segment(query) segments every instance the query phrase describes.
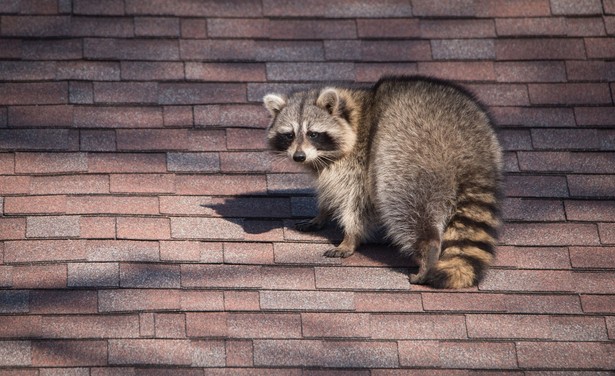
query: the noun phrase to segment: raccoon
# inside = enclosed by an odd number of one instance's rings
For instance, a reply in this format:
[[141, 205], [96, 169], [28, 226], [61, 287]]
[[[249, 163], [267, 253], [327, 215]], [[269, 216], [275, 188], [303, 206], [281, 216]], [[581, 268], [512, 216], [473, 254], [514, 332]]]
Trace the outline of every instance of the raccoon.
[[501, 176], [501, 150], [488, 114], [482, 105], [466, 90], [450, 82], [422, 76], [392, 76], [383, 78], [370, 88], [326, 87], [293, 93], [289, 95], [267, 94], [263, 100], [272, 117], [266, 136], [271, 149], [303, 165], [315, 174], [319, 213], [315, 218], [297, 223], [297, 230], [314, 231], [322, 228], [329, 219], [335, 219], [343, 229], [344, 239], [338, 246], [325, 252], [327, 257], [347, 257], [352, 255], [359, 244], [370, 239], [380, 230], [401, 252], [414, 256], [419, 267], [417, 272], [409, 277], [411, 284], [426, 284], [438, 288], [462, 288], [476, 285], [493, 259], [500, 221], [498, 207]]

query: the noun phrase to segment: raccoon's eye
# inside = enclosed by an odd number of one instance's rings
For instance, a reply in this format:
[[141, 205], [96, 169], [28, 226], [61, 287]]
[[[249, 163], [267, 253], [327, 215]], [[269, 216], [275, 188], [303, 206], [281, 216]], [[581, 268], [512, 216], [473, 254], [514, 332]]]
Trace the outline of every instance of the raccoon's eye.
[[308, 133], [307, 131], [307, 136], [311, 139], [315, 139], [319, 137], [320, 135], [320, 133], [318, 132], [309, 131]]
[[294, 134], [292, 133], [281, 133], [281, 136], [286, 139], [289, 140], [293, 140], [294, 138]]

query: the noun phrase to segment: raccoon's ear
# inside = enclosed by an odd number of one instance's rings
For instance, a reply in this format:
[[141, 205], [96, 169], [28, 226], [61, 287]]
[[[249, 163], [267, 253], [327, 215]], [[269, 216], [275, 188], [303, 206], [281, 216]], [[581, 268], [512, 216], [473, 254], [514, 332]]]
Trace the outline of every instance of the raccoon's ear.
[[336, 116], [341, 114], [343, 111], [343, 100], [341, 99], [337, 89], [333, 88], [325, 88], [319, 95], [316, 101], [316, 105], [321, 108], [329, 112], [329, 114]]
[[272, 116], [276, 116], [286, 105], [286, 99], [283, 95], [273, 94], [268, 94], [263, 98], [263, 102], [265, 106]]

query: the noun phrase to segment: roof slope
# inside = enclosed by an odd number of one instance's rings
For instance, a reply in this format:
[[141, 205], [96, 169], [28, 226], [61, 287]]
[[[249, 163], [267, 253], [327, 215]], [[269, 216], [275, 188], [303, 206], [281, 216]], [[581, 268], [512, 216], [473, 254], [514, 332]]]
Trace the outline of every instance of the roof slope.
[[[614, 0], [409, 1], [315, 0], [307, 6], [302, 1], [18, 0], [0, 1], [0, 375], [110, 375], [215, 374], [320, 375], [328, 368], [360, 375], [457, 374], [485, 370], [531, 375], [560, 370], [608, 374], [615, 366], [615, 16]], [[291, 224], [314, 213], [309, 177], [289, 163], [271, 157], [263, 141], [268, 118], [259, 101], [268, 91], [284, 91], [330, 81], [371, 83], [384, 73], [429, 75], [455, 80], [473, 91], [492, 109], [506, 156], [505, 220], [497, 263], [477, 289], [441, 292], [408, 284], [408, 263], [388, 247], [364, 246], [356, 256], [343, 260], [322, 258], [323, 251], [341, 235], [333, 228], [316, 235], [294, 232]]]

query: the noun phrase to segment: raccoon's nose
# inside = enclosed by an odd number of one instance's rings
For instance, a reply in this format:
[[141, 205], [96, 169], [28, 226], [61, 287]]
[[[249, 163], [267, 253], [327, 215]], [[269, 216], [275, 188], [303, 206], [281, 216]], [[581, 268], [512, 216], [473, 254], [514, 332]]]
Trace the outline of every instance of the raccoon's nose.
[[293, 155], [293, 160], [297, 162], [304, 162], [306, 159], [306, 154], [302, 151], [296, 151]]

